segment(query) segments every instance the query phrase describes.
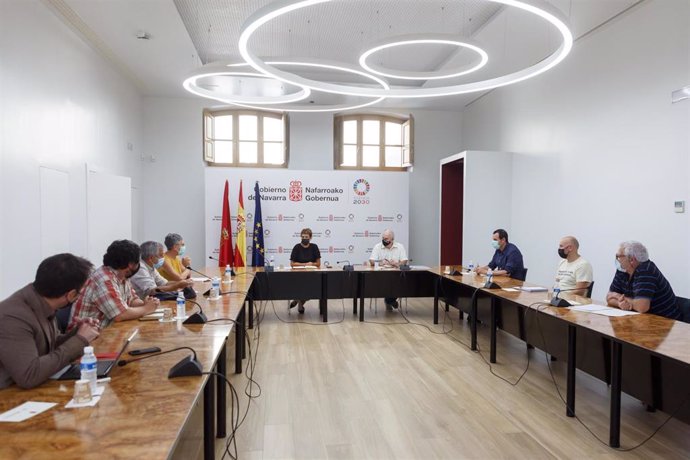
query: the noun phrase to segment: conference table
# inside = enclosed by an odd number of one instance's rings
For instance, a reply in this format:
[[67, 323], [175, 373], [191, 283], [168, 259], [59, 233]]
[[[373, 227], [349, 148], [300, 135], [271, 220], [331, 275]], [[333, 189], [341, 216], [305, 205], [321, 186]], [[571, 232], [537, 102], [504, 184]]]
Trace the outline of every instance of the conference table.
[[[55, 407], [24, 422], [0, 425], [0, 458], [47, 457], [58, 451], [62, 457], [86, 458], [104, 455], [166, 459], [174, 453], [181, 433], [195, 404], [203, 402], [204, 457], [214, 458], [214, 436], [226, 437], [226, 346], [231, 333], [235, 331], [235, 372], [242, 372], [242, 360], [245, 355], [246, 328], [253, 327], [254, 301], [309, 298], [318, 300], [323, 321], [328, 322], [327, 299], [353, 299], [353, 313], [364, 321], [364, 299], [375, 297], [433, 297], [433, 322], [438, 323], [440, 300], [471, 316], [471, 347], [477, 350], [477, 323], [488, 324], [490, 331], [490, 362], [496, 362], [498, 353], [496, 333], [500, 329], [556, 357], [567, 359], [567, 388], [566, 415], [575, 416], [575, 370], [581, 370], [611, 385], [609, 444], [614, 447], [620, 446], [620, 420], [621, 392], [626, 393], [687, 422], [690, 418], [690, 408], [683, 406], [688, 398], [687, 383], [690, 379], [690, 325], [653, 315], [610, 317], [548, 306], [545, 292], [523, 292], [512, 288], [534, 286], [505, 277], [494, 277], [502, 289], [485, 289], [483, 276], [449, 276], [439, 267], [429, 269], [422, 267], [407, 271], [358, 267], [351, 272], [334, 268], [266, 271], [262, 268], [238, 268], [232, 283], [221, 285], [222, 296], [213, 301], [203, 295], [210, 287], [210, 279], [196, 279], [197, 300], [187, 303], [187, 314], [202, 309], [208, 320], [205, 324], [184, 324], [135, 321], [116, 323], [104, 331], [94, 344], [98, 353], [115, 351], [134, 327], [140, 330], [130, 348], [157, 346], [165, 350], [184, 345], [193, 348], [204, 371], [218, 374], [167, 379], [167, 371], [189, 352], [184, 350], [116, 368], [98, 405], [92, 408], [68, 409], [63, 407], [72, 397], [73, 382], [50, 381], [33, 390], [21, 390], [14, 386], [0, 391], [0, 413], [27, 401], [56, 402]], [[209, 267], [202, 270], [207, 277], [222, 276], [223, 268]], [[566, 294], [562, 297], [585, 304], [592, 300]]]
[[[526, 292], [515, 288], [536, 287], [531, 284], [505, 277], [494, 277], [500, 289], [483, 289], [485, 277], [474, 275], [451, 276], [443, 272], [441, 266], [430, 270], [438, 277], [433, 313], [434, 323], [438, 323], [439, 299], [443, 298], [447, 303], [470, 315], [471, 329], [471, 348], [477, 348], [477, 322], [482, 321], [490, 326], [490, 362], [495, 363], [497, 358], [496, 332], [499, 328], [556, 357], [567, 359], [566, 416], [575, 416], [575, 381], [577, 368], [611, 385], [609, 443], [613, 447], [620, 447], [620, 416], [622, 391], [647, 403], [650, 407], [671, 413], [683, 409], [673, 415], [687, 422], [690, 420], [690, 408], [684, 406], [690, 396], [687, 383], [690, 379], [690, 324], [649, 314], [614, 317], [550, 306], [545, 292]], [[560, 296], [571, 302], [583, 305], [592, 304], [607, 305], [588, 298], [565, 293]]]
[[[252, 273], [235, 279], [232, 292], [214, 301], [200, 295], [186, 306], [187, 316], [197, 311], [200, 305], [208, 319], [206, 324], [183, 324], [179, 321], [164, 323], [157, 321], [131, 321], [117, 322], [105, 329], [93, 344], [97, 354], [116, 352], [136, 328], [139, 332], [127, 349], [157, 346], [164, 351], [179, 347], [190, 347], [193, 351], [185, 349], [114, 367], [110, 374], [111, 379], [96, 406], [74, 409], [64, 408], [73, 396], [74, 381], [51, 380], [36, 388], [27, 391], [14, 386], [0, 390], [0, 412], [4, 412], [28, 401], [56, 403], [54, 407], [23, 422], [0, 424], [0, 458], [44, 458], [58, 455], [62, 458], [90, 458], [115, 457], [138, 458], [169, 458], [175, 451], [184, 427], [197, 403], [203, 403], [203, 444], [204, 458], [211, 459], [215, 457], [215, 437], [226, 437], [226, 346], [231, 333], [235, 330], [236, 372], [240, 372], [245, 340], [244, 320], [246, 294], [253, 280]], [[198, 376], [168, 378], [168, 371], [183, 358], [194, 353], [205, 374]], [[195, 288], [200, 294], [206, 290], [209, 283], [196, 283]], [[208, 274], [220, 273], [222, 268], [207, 269]], [[174, 302], [163, 302], [162, 306], [175, 308]], [[133, 358], [125, 353], [122, 358]]]

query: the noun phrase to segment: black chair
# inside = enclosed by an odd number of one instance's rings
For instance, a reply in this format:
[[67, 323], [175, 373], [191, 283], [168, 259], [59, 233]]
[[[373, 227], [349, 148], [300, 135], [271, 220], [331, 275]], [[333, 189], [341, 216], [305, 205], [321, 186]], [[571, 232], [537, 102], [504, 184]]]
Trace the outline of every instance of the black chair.
[[69, 320], [71, 315], [73, 304], [71, 304], [63, 308], [57, 310], [56, 315], [57, 324], [59, 329], [61, 333], [65, 333], [69, 324]]
[[588, 287], [587, 290], [586, 295], [585, 295], [587, 298], [591, 298], [593, 290], [594, 282], [593, 280]]
[[681, 313], [681, 319], [683, 322], [690, 323], [690, 299], [676, 296], [676, 304]]
[[511, 278], [515, 279], [516, 280], [525, 281], [528, 269], [524, 267], [522, 271], [517, 271], [513, 274], [511, 274]]

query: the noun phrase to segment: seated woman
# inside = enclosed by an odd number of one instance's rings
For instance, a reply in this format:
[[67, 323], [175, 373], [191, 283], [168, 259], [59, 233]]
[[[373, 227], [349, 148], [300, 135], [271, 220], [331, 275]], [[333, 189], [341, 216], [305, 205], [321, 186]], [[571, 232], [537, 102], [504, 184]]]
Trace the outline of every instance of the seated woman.
[[[312, 238], [312, 230], [308, 228], [305, 228], [300, 231], [301, 237], [301, 242], [294, 246], [291, 253], [290, 260], [291, 267], [310, 266], [320, 268], [321, 257], [319, 249], [317, 245], [310, 242]], [[292, 300], [289, 308], [293, 308], [299, 303], [298, 313], [305, 313], [304, 304], [308, 299]]]
[[179, 281], [187, 279], [191, 277], [191, 271], [185, 268], [191, 264], [189, 257], [184, 257], [185, 251], [185, 244], [183, 239], [179, 234], [173, 233], [169, 233], [165, 238], [164, 243], [167, 250], [164, 255], [164, 261], [162, 266], [157, 270], [167, 281]]

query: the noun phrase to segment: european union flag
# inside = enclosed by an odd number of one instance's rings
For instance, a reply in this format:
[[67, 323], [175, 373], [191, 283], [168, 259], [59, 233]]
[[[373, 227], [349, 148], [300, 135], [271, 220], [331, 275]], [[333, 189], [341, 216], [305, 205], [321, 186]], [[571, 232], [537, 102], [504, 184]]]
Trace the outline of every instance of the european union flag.
[[263, 267], [265, 259], [264, 236], [264, 232], [262, 220], [261, 207], [261, 201], [258, 180], [254, 186], [255, 198], [254, 227], [253, 233], [252, 250], [252, 266], [257, 267]]

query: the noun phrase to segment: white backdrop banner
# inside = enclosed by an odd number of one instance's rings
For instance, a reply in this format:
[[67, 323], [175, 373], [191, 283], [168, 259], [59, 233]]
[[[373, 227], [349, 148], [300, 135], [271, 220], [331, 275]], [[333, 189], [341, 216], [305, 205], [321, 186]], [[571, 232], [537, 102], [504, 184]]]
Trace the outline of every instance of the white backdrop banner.
[[205, 175], [206, 254], [217, 258], [219, 249], [224, 183], [229, 180], [229, 203], [232, 217], [233, 245], [236, 241], [236, 219], [240, 179], [243, 183], [243, 194], [247, 233], [247, 265], [251, 265], [255, 205], [254, 186], [258, 180], [260, 189], [266, 260], [273, 256], [277, 265], [288, 265], [292, 247], [299, 242], [301, 229], [307, 227], [313, 231], [312, 242], [318, 245], [322, 256], [322, 264], [327, 261], [332, 265], [345, 260], [358, 265], [368, 259], [374, 244], [380, 241], [382, 232], [389, 227], [395, 232], [395, 240], [408, 248], [409, 224], [409, 174], [396, 172], [343, 171], [313, 171], [207, 167]]

